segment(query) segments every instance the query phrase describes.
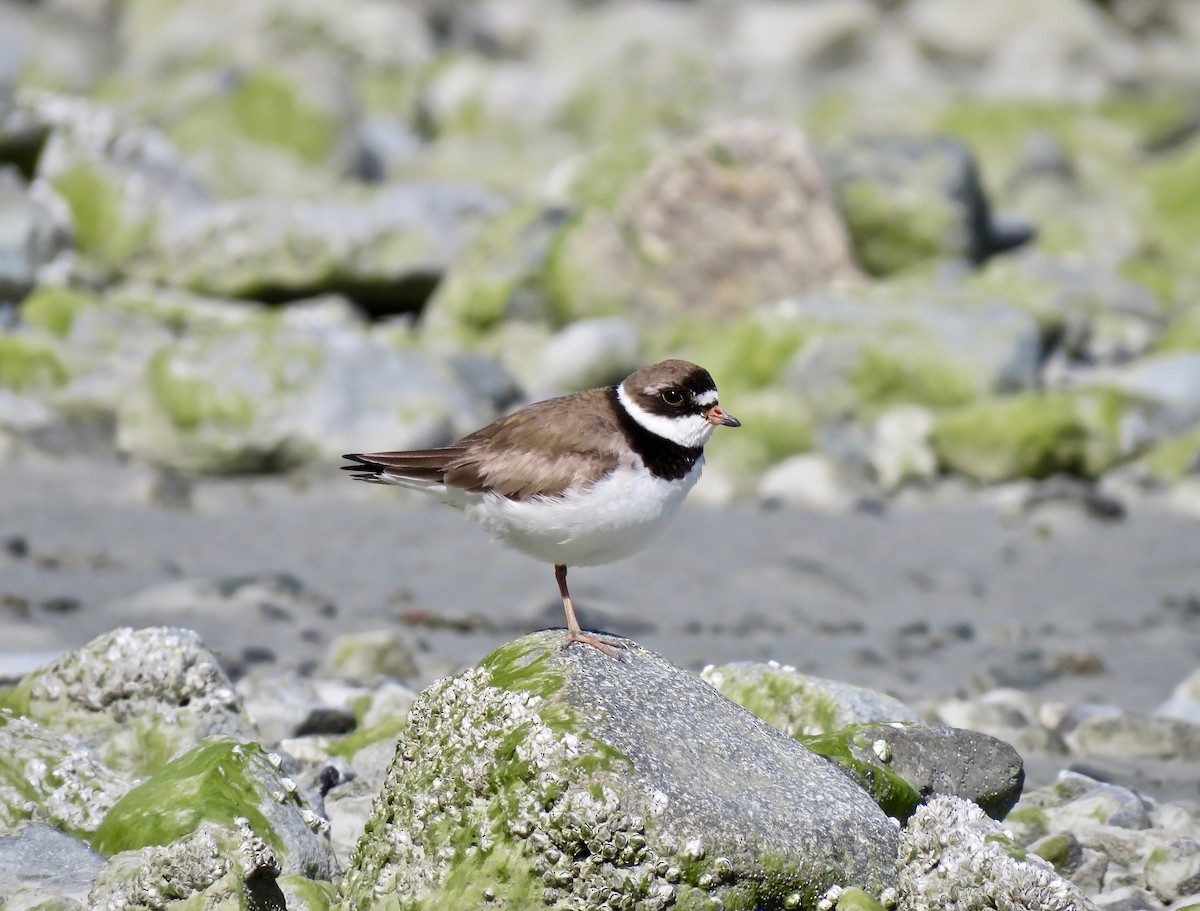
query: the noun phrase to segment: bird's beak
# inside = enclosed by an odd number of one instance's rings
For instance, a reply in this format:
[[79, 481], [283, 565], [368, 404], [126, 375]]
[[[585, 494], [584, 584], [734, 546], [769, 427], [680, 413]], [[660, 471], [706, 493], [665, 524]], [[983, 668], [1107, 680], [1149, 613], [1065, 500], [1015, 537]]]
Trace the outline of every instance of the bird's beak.
[[715, 405], [703, 413], [708, 422], [716, 426], [741, 427], [740, 421], [733, 416], [724, 412], [719, 406]]

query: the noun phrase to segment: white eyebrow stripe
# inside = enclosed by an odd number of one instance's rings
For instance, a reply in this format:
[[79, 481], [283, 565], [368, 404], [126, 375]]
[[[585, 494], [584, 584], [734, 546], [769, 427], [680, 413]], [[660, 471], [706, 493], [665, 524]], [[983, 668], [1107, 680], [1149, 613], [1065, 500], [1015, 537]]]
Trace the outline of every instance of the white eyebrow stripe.
[[718, 400], [718, 392], [714, 389], [705, 392], [699, 395], [694, 396], [693, 401], [699, 405], [708, 405], [715, 404]]

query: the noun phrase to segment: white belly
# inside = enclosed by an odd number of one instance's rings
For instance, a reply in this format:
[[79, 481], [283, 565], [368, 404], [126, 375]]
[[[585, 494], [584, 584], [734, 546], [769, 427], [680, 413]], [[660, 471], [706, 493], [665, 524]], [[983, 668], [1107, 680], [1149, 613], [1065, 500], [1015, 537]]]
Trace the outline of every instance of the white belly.
[[498, 541], [544, 562], [573, 566], [600, 565], [625, 558], [637, 552], [662, 531], [702, 473], [703, 456], [683, 479], [671, 482], [657, 478], [641, 467], [621, 467], [611, 476], [583, 492], [559, 499], [537, 498], [517, 502], [492, 494], [472, 497], [470, 502], [456, 503]]

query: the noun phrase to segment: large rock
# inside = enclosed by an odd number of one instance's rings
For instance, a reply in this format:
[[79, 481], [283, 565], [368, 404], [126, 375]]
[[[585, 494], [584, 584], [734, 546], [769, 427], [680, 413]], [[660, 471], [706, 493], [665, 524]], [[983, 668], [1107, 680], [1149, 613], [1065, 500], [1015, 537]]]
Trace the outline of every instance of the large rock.
[[343, 881], [344, 907], [369, 908], [384, 900], [414, 907], [463, 907], [490, 900], [498, 907], [693, 907], [813, 908], [830, 887], [858, 885], [877, 895], [892, 883], [896, 830], [865, 794], [822, 760], [721, 696], [708, 685], [626, 640], [614, 658], [580, 645], [561, 650], [561, 633], [545, 631], [494, 651], [479, 667], [433, 685], [415, 704], [380, 799]]
[[165, 222], [154, 240], [154, 256], [139, 273], [142, 277], [221, 297], [293, 300], [330, 292], [346, 293], [368, 307], [386, 313], [416, 311], [482, 220], [500, 210], [500, 199], [482, 190], [455, 184], [413, 183], [390, 186], [362, 199], [347, 198], [307, 201], [250, 199], [197, 207]]
[[222, 473], [289, 468], [315, 457], [330, 458], [365, 444], [380, 448], [420, 448], [445, 443], [482, 425], [495, 416], [490, 403], [479, 399], [452, 362], [408, 344], [403, 335], [382, 327], [367, 328], [342, 299], [326, 298], [280, 312], [252, 314], [239, 326], [195, 332], [152, 350], [138, 380], [118, 404], [117, 447], [150, 462], [179, 470]]
[[227, 734], [249, 741], [257, 737], [228, 678], [195, 633], [181, 629], [153, 628], [138, 630], [123, 628], [103, 635], [24, 678], [16, 688], [4, 694], [4, 705], [53, 731], [70, 734], [87, 743], [110, 769], [135, 775], [147, 775], [164, 765], [172, 756], [210, 735]]
[[848, 239], [829, 186], [803, 133], [772, 123], [746, 121], [721, 125], [663, 154], [624, 193], [610, 218], [583, 223], [561, 254], [567, 258], [593, 244], [607, 245], [611, 259], [593, 263], [593, 275], [570, 276], [570, 264], [563, 266], [578, 293], [590, 295], [587, 278], [612, 284], [612, 270], [630, 270], [633, 309], [646, 317], [724, 318], [783, 297], [858, 278]]

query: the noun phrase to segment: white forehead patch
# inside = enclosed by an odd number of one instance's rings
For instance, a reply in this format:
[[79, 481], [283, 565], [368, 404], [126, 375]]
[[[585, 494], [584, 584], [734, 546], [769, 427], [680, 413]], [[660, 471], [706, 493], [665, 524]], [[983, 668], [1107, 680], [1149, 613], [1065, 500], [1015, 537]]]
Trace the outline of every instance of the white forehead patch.
[[655, 435], [687, 448], [701, 448], [708, 442], [715, 428], [702, 414], [682, 414], [675, 416], [664, 416], [651, 413], [635, 403], [627, 394], [622, 383], [617, 389], [617, 396], [620, 403], [631, 417], [642, 427]]
[[716, 404], [718, 400], [718, 394], [716, 390], [712, 389], [693, 397], [693, 403], [704, 406]]

